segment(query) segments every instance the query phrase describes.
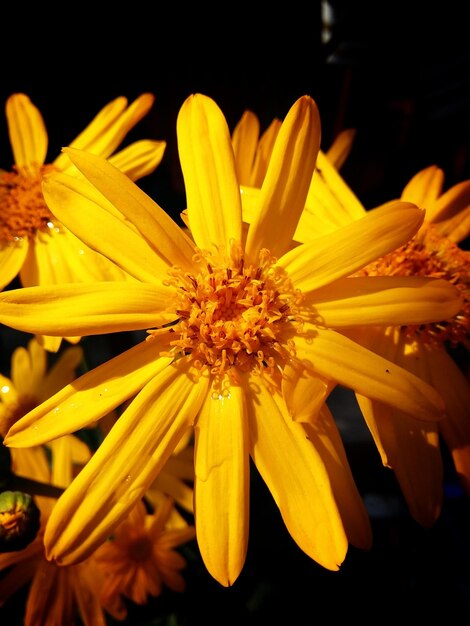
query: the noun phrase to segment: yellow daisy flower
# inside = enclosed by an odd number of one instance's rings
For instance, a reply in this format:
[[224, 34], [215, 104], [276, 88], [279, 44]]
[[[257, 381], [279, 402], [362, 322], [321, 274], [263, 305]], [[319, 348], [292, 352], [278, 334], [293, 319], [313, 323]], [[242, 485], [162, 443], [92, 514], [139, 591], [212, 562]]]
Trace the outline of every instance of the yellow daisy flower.
[[[4, 606], [10, 597], [26, 585], [30, 584], [25, 607], [24, 626], [35, 626], [39, 624], [76, 624], [78, 615], [84, 623], [104, 626], [107, 622], [100, 590], [104, 589], [104, 576], [92, 559], [88, 559], [78, 564], [67, 567], [60, 567], [46, 559], [43, 541], [45, 527], [55, 503], [54, 498], [35, 496], [41, 515], [41, 526], [35, 539], [24, 550], [0, 554], [0, 571], [8, 570], [0, 578], [0, 607]], [[67, 436], [51, 443], [53, 464], [52, 473], [49, 467], [45, 451], [42, 447], [23, 451], [18, 468], [22, 475], [48, 484], [65, 487], [72, 478], [72, 467], [75, 460], [82, 464], [90, 455], [86, 445], [73, 436]], [[105, 611], [122, 620], [124, 615], [118, 606], [110, 602]]]
[[[4, 288], [18, 275], [23, 286], [58, 284], [63, 282], [123, 279], [122, 272], [79, 240], [56, 219], [44, 199], [40, 185], [44, 174], [53, 171], [72, 173], [74, 168], [65, 155], [61, 154], [50, 163], [46, 163], [48, 140], [46, 128], [40, 112], [25, 94], [16, 93], [7, 98], [6, 109], [9, 135], [15, 163], [11, 171], [0, 170], [0, 289]], [[145, 93], [128, 106], [127, 98], [118, 97], [103, 108], [90, 123], [70, 145], [105, 157], [134, 181], [153, 172], [162, 159], [166, 144], [162, 141], [144, 140], [134, 142], [119, 152], [115, 152], [128, 133], [150, 109], [154, 101], [153, 95]], [[41, 340], [49, 351], [58, 351], [61, 338], [43, 337]], [[68, 337], [69, 341], [76, 342], [80, 338]]]
[[118, 607], [120, 613], [126, 615], [126, 608], [121, 595], [140, 605], [145, 604], [149, 595], [155, 597], [161, 594], [164, 586], [176, 592], [183, 592], [186, 587], [186, 582], [180, 571], [186, 567], [186, 560], [175, 548], [195, 538], [195, 530], [193, 526], [176, 529], [167, 527], [172, 512], [173, 502], [168, 498], [162, 502], [155, 514], [147, 514], [143, 503], [139, 501], [126, 518], [115, 530], [111, 539], [97, 549], [93, 558], [104, 575], [105, 581], [101, 596], [104, 605]]
[[[430, 278], [344, 278], [411, 239], [423, 221], [423, 211], [408, 203], [398, 202], [315, 242], [289, 249], [304, 207], [320, 142], [320, 122], [317, 107], [309, 96], [300, 97], [290, 109], [279, 132], [261, 192], [257, 218], [243, 240], [241, 200], [229, 130], [222, 112], [212, 99], [197, 93], [184, 101], [177, 120], [178, 149], [186, 188], [187, 212], [194, 243], [156, 203], [104, 158], [67, 148], [71, 160], [91, 183], [59, 173], [49, 176], [43, 187], [49, 205], [67, 227], [134, 277], [135, 282], [108, 282], [27, 288], [0, 293], [0, 322], [22, 331], [64, 336], [72, 332], [82, 335], [149, 329], [147, 340], [85, 374], [13, 425], [4, 441], [9, 446], [33, 446], [89, 425], [130, 397], [135, 396], [95, 454], [58, 501], [44, 535], [48, 557], [66, 565], [85, 559], [127, 515], [155, 478], [189, 427], [195, 430], [195, 523], [199, 548], [208, 571], [223, 585], [233, 584], [244, 565], [248, 540], [250, 456], [269, 488], [293, 539], [305, 553], [329, 570], [337, 570], [345, 557], [348, 545], [371, 546], [369, 518], [354, 483], [336, 426], [324, 402], [331, 387], [338, 383], [405, 411], [422, 420], [440, 419], [443, 405], [437, 392], [414, 375], [352, 341], [336, 329], [372, 324], [423, 323], [455, 314], [461, 307], [460, 296], [450, 283]], [[78, 197], [82, 211], [73, 210]], [[127, 218], [116, 219], [116, 210]]]

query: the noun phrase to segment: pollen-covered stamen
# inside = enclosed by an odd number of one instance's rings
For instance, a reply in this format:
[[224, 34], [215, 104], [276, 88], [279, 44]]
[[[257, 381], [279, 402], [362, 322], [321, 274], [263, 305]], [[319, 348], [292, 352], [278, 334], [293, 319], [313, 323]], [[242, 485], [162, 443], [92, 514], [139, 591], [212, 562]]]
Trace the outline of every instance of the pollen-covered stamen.
[[283, 270], [275, 266], [275, 260], [267, 250], [262, 250], [258, 266], [245, 267], [240, 252], [235, 252], [230, 260], [218, 260], [208, 253], [198, 253], [197, 274], [190, 275], [174, 268], [167, 284], [175, 289], [176, 295], [174, 309], [180, 321], [173, 328], [175, 337], [171, 344], [171, 354], [175, 356], [189, 355], [198, 369], [208, 367], [213, 375], [220, 376], [234, 367], [246, 371], [253, 368], [262, 373], [273, 374], [275, 370], [290, 353], [291, 346], [287, 344], [286, 331], [297, 317], [296, 311], [299, 295], [292, 287]]
[[406, 331], [410, 336], [417, 334], [421, 338], [431, 343], [438, 342], [448, 342], [453, 346], [468, 340], [470, 329], [470, 267], [468, 254], [448, 238], [440, 235], [436, 227], [427, 223], [422, 226], [417, 234], [408, 243], [364, 268], [358, 275], [423, 276], [445, 279], [454, 284], [463, 297], [463, 307], [457, 315], [450, 319], [434, 323], [417, 326], [407, 326]]
[[33, 238], [38, 231], [46, 232], [53, 228], [55, 219], [46, 204], [42, 192], [41, 183], [43, 175], [55, 169], [52, 165], [37, 166], [37, 173], [33, 176], [21, 174], [16, 167], [10, 172], [0, 170], [0, 247], [28, 238]]

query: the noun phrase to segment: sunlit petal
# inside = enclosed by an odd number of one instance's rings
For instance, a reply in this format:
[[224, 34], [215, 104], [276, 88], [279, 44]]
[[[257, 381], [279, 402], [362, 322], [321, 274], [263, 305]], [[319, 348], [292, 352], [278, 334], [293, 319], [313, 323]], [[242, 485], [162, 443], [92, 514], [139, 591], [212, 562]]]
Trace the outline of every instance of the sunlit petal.
[[377, 209], [368, 213], [363, 217], [311, 243], [299, 246], [289, 251], [277, 263], [285, 269], [296, 287], [304, 291], [311, 291], [342, 277], [348, 276], [374, 260], [397, 248], [413, 236], [423, 221], [425, 212], [409, 204], [397, 202], [381, 210]]
[[6, 114], [10, 141], [14, 157], [15, 163], [22, 172], [33, 176], [37, 171], [39, 166], [43, 165], [46, 157], [48, 145], [48, 136], [42, 116], [38, 109], [33, 105], [29, 97], [21, 93], [17, 93], [10, 96], [6, 103]]
[[428, 323], [450, 318], [461, 310], [462, 300], [457, 289], [447, 281], [422, 277], [373, 277], [342, 278], [341, 279], [307, 294], [301, 305], [305, 308], [305, 317], [329, 327], [336, 327], [366, 324], [378, 324], [391, 325]]
[[134, 395], [153, 377], [170, 363], [171, 359], [167, 357], [158, 357], [159, 353], [168, 344], [166, 335], [160, 339], [156, 339], [152, 342], [143, 342], [86, 373], [35, 408], [14, 424], [5, 439], [5, 444], [15, 447], [28, 447], [42, 444], [65, 434], [76, 431], [96, 421]]
[[85, 558], [104, 541], [113, 528], [122, 520], [141, 497], [161, 469], [181, 437], [198, 412], [208, 388], [208, 378], [201, 377], [196, 383], [186, 361], [180, 361], [177, 366], [169, 366], [147, 384], [120, 417], [90, 461], [58, 500], [47, 525], [44, 540], [47, 556], [64, 565], [78, 562]]
[[195, 515], [198, 543], [204, 563], [211, 575], [224, 586], [231, 586], [239, 576], [245, 561], [248, 539], [249, 499], [249, 478], [250, 474], [248, 436], [248, 428], [243, 389], [233, 385], [228, 387], [223, 386], [223, 394], [214, 388], [208, 394], [195, 426]]
[[357, 392], [401, 409], [418, 419], [433, 421], [443, 418], [443, 402], [441, 397], [434, 389], [412, 374], [344, 336], [334, 331], [304, 324], [304, 336], [296, 336], [295, 340], [297, 357], [315, 372]]
[[294, 360], [289, 363], [287, 363], [283, 370], [282, 387], [282, 394], [292, 419], [299, 422], [314, 422], [316, 419], [329, 394], [334, 386], [333, 382], [318, 375], [314, 375]]
[[249, 228], [246, 246], [246, 253], [251, 262], [257, 262], [259, 250], [266, 247], [274, 256], [278, 257], [288, 250], [305, 203], [319, 148], [321, 131], [319, 113], [315, 102], [309, 96], [303, 96], [296, 101], [289, 111], [278, 133], [262, 188], [259, 203], [259, 210]]
[[214, 246], [229, 253], [232, 242], [241, 242], [241, 203], [234, 156], [228, 126], [221, 110], [211, 98], [198, 94], [193, 94], [186, 99], [179, 112], [177, 122], [178, 148], [185, 185], [187, 213], [192, 234], [197, 245], [207, 250], [212, 250]]
[[10, 283], [18, 274], [23, 265], [27, 255], [29, 246], [29, 241], [24, 239], [17, 242], [13, 245], [6, 245], [0, 248], [0, 289], [2, 289]]
[[302, 425], [292, 421], [283, 406], [282, 399], [269, 391], [258, 377], [251, 377], [252, 390], [247, 396], [247, 405], [250, 428], [250, 443], [253, 460], [280, 510], [283, 519], [289, 532], [300, 548], [308, 555], [327, 569], [337, 570], [345, 557], [347, 549], [347, 539], [334, 496], [333, 489], [323, 460], [313, 443], [309, 441]]

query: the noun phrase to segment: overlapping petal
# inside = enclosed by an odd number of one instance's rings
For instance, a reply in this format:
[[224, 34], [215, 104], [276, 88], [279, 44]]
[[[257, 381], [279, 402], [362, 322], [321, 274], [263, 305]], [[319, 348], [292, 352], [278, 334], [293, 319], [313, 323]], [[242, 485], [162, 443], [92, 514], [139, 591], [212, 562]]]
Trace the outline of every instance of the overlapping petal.
[[7, 245], [0, 248], [0, 289], [2, 289], [6, 286], [16, 277], [24, 263], [27, 256], [29, 245], [29, 240], [23, 240], [11, 245]]
[[229, 586], [237, 579], [245, 562], [248, 539], [249, 505], [249, 480], [250, 474], [248, 428], [243, 389], [232, 384], [223, 394], [214, 388], [208, 393], [195, 425], [195, 517], [198, 543], [205, 566], [214, 578], [224, 586]]
[[393, 206], [388, 206], [381, 210], [371, 211], [361, 218], [329, 234], [310, 243], [299, 246], [291, 250], [279, 259], [278, 264], [285, 269], [295, 286], [305, 292], [311, 291], [338, 279], [352, 274], [374, 260], [397, 248], [413, 236], [423, 222], [424, 212], [410, 204], [404, 203], [394, 203]]
[[461, 311], [462, 299], [457, 289], [447, 281], [422, 277], [387, 277], [358, 277], [340, 279], [308, 294], [302, 302], [305, 319], [330, 327], [377, 324], [392, 325], [429, 323], [439, 319], [447, 319]]
[[403, 190], [401, 195], [401, 199], [416, 204], [422, 208], [426, 208], [434, 203], [441, 193], [444, 182], [444, 173], [442, 169], [434, 165], [422, 170], [412, 177]]
[[177, 365], [167, 367], [146, 385], [120, 417], [90, 461], [58, 500], [47, 525], [44, 539], [47, 557], [63, 565], [76, 563], [84, 559], [105, 540], [108, 535], [142, 497], [145, 491], [161, 469], [185, 431], [192, 422], [201, 406], [208, 389], [208, 378], [203, 376], [196, 381], [187, 361], [182, 359]]
[[91, 424], [105, 415], [138, 392], [150, 379], [166, 367], [172, 360], [167, 357], [158, 357], [159, 352], [168, 346], [166, 333], [152, 342], [142, 342], [81, 376], [28, 413], [11, 427], [4, 441], [6, 445], [16, 447], [28, 447], [40, 445], [63, 435], [74, 432]]
[[232, 243], [241, 241], [241, 202], [234, 157], [229, 130], [222, 112], [213, 100], [200, 94], [195, 94], [187, 98], [179, 112], [177, 122], [178, 150], [185, 184], [187, 211], [191, 232], [197, 245], [204, 249], [212, 251], [215, 246], [229, 255]]
[[235, 127], [232, 133], [232, 144], [235, 161], [237, 178], [240, 185], [252, 185], [252, 172], [257, 148], [260, 129], [260, 123], [258, 118], [251, 110], [246, 110]]
[[275, 257], [282, 256], [289, 248], [305, 203], [319, 148], [321, 131], [319, 113], [315, 102], [309, 96], [303, 96], [296, 101], [289, 111], [278, 133], [261, 190], [259, 201], [259, 207], [254, 220], [249, 227], [246, 245], [246, 254], [249, 261], [257, 263], [260, 249], [267, 248]]
[[152, 173], [160, 163], [163, 157], [166, 146], [166, 142], [162, 141], [144, 140], [140, 140], [131, 144], [122, 150], [109, 157], [108, 161], [115, 167], [125, 174], [133, 181], [137, 180]]
[[280, 510], [283, 519], [289, 532], [300, 548], [308, 555], [327, 569], [337, 570], [343, 561], [347, 552], [348, 542], [325, 463], [319, 452], [308, 438], [302, 425], [293, 421], [287, 413], [281, 398], [266, 388], [259, 377], [250, 376], [249, 381], [251, 390], [247, 395], [247, 406], [250, 430], [250, 444], [253, 460]]
[[332, 330], [305, 324], [303, 328], [303, 335], [295, 337], [296, 355], [305, 365], [321, 375], [370, 398], [384, 402], [408, 413], [417, 419], [435, 421], [443, 417], [443, 402], [441, 397], [434, 389], [419, 378], [404, 369], [392, 364], [387, 360], [346, 337]]

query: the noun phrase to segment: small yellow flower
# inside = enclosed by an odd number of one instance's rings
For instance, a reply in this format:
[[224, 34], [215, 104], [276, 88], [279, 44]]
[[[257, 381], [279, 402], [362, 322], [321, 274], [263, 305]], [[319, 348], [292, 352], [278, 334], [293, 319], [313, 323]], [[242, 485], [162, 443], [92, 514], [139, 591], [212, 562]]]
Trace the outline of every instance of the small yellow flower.
[[111, 539], [96, 550], [94, 559], [103, 573], [105, 581], [101, 596], [105, 606], [115, 606], [120, 608], [120, 613], [126, 614], [125, 604], [122, 602], [121, 595], [138, 604], [146, 604], [149, 595], [156, 597], [161, 594], [164, 586], [176, 592], [183, 592], [187, 584], [180, 571], [186, 567], [186, 560], [175, 548], [195, 538], [195, 530], [193, 526], [176, 529], [168, 528], [167, 524], [172, 512], [172, 500], [165, 499], [154, 514], [146, 514], [144, 503], [138, 502], [129, 515], [115, 530]]
[[[122, 279], [124, 275], [116, 267], [76, 238], [53, 214], [45, 201], [41, 187], [43, 175], [53, 171], [72, 173], [74, 168], [62, 153], [50, 163], [45, 163], [48, 147], [48, 137], [42, 115], [25, 94], [16, 93], [7, 98], [6, 109], [9, 135], [15, 163], [11, 171], [0, 170], [0, 289], [4, 288], [18, 275], [23, 286], [44, 285], [73, 281], [88, 281]], [[165, 142], [148, 140], [138, 141], [115, 153], [127, 134], [151, 108], [155, 97], [145, 93], [128, 106], [126, 97], [117, 98], [104, 107], [86, 128], [70, 145], [105, 157], [134, 181], [150, 173], [160, 164], [165, 148]], [[61, 338], [43, 337], [41, 340], [49, 351], [58, 351]], [[76, 343], [79, 337], [68, 337], [69, 341]]]
[[[133, 398], [90, 461], [58, 501], [47, 526], [45, 542], [48, 557], [66, 565], [81, 561], [96, 549], [142, 497], [189, 429], [195, 430], [195, 521], [198, 545], [207, 570], [223, 585], [232, 585], [244, 565], [248, 541], [250, 456], [267, 484], [293, 539], [305, 553], [328, 569], [337, 570], [344, 559], [349, 542], [362, 548], [371, 546], [371, 530], [366, 510], [354, 483], [338, 431], [324, 401], [334, 384], [340, 384], [425, 420], [440, 420], [443, 406], [439, 395], [419, 378], [346, 337], [337, 329], [379, 324], [423, 323], [456, 314], [462, 303], [455, 287], [439, 279], [346, 277], [410, 240], [423, 222], [424, 212], [411, 203], [398, 202], [312, 243], [292, 247], [292, 240], [306, 201], [320, 143], [320, 123], [317, 107], [309, 95], [297, 99], [281, 125], [258, 201], [256, 219], [243, 236], [241, 198], [230, 134], [223, 114], [213, 100], [198, 93], [185, 100], [177, 120], [178, 146], [185, 184], [191, 240], [156, 203], [105, 159], [71, 148], [66, 152], [89, 182], [62, 174], [51, 174], [42, 186], [49, 205], [66, 226], [137, 280], [26, 288], [0, 293], [0, 322], [22, 331], [67, 336], [70, 332], [85, 335], [147, 329], [149, 339], [80, 377], [13, 425], [4, 441], [9, 446], [35, 446], [93, 423], [129, 398]], [[79, 198], [83, 210], [72, 210]]]

